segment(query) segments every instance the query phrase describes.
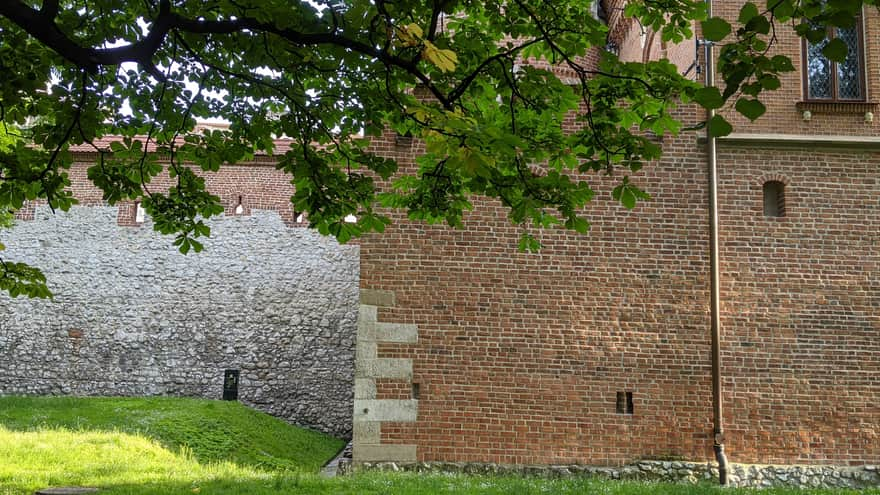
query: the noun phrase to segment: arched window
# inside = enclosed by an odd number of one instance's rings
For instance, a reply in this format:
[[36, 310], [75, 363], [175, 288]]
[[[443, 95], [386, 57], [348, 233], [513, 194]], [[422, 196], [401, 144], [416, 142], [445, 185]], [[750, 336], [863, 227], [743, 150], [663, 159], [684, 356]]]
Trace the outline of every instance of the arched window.
[[784, 190], [785, 186], [783, 182], [772, 180], [763, 183], [763, 208], [765, 217], [785, 217], [785, 197]]

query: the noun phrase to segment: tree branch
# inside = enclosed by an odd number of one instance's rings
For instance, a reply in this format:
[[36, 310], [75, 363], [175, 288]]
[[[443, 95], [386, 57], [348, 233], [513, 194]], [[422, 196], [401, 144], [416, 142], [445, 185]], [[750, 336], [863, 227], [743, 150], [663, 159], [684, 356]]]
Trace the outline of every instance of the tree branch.
[[54, 19], [58, 15], [59, 9], [59, 0], [44, 0], [42, 6], [40, 10], [40, 14], [48, 19]]
[[99, 49], [83, 47], [59, 29], [52, 18], [45, 18], [40, 12], [29, 7], [20, 0], [4, 0], [0, 5], [0, 15], [6, 17], [32, 36], [72, 63], [90, 72], [95, 72], [100, 65], [118, 65], [124, 62], [135, 62], [141, 64], [157, 79], [161, 79], [162, 75], [152, 62], [152, 57], [162, 45], [168, 33], [173, 30], [196, 34], [232, 34], [246, 31], [267, 32], [274, 34], [293, 44], [303, 46], [329, 45], [342, 47], [379, 60], [387, 67], [397, 67], [416, 77], [446, 109], [452, 109], [451, 100], [432, 83], [428, 76], [419, 70], [415, 62], [397, 56], [360, 41], [340, 35], [334, 31], [311, 33], [298, 31], [288, 28], [283, 29], [250, 17], [212, 21], [186, 18], [172, 12], [169, 0], [161, 0], [158, 15], [153, 19], [151, 31], [142, 39], [129, 45]]
[[481, 72], [493, 62], [510, 57], [528, 46], [529, 46], [545, 40], [542, 38], [537, 38], [528, 41], [503, 52], [498, 53], [486, 59], [475, 69], [460, 82], [457, 87], [452, 90], [449, 94], [450, 100], [455, 101], [462, 96], [471, 83], [479, 76]]

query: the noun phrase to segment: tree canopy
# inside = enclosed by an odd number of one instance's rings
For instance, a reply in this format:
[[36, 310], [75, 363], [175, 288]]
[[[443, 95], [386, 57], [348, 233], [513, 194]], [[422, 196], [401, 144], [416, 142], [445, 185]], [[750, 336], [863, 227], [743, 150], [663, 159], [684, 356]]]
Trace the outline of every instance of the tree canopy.
[[[704, 37], [719, 43], [719, 69], [724, 88], [707, 88], [683, 76], [666, 60], [626, 64], [606, 50], [608, 28], [584, 0], [430, 0], [340, 0], [327, 3], [280, 0], [3, 0], [0, 13], [0, 226], [27, 201], [43, 200], [54, 209], [66, 210], [76, 201], [67, 190], [72, 145], [92, 145], [100, 160], [87, 172], [109, 203], [139, 199], [161, 233], [172, 233], [181, 252], [202, 249], [198, 238], [210, 232], [203, 220], [223, 212], [219, 198], [204, 190], [204, 182], [186, 163], [208, 171], [273, 150], [273, 137], [288, 136], [294, 144], [276, 159], [295, 185], [294, 208], [306, 212], [312, 226], [343, 241], [365, 232], [382, 231], [390, 221], [379, 206], [405, 209], [411, 218], [458, 225], [474, 194], [498, 199], [509, 208], [510, 221], [530, 227], [560, 226], [585, 233], [590, 225], [580, 211], [595, 194], [586, 180], [591, 172], [616, 173], [620, 180], [612, 195], [629, 208], [647, 195], [626, 176], [661, 156], [662, 148], [645, 134], [663, 135], [684, 130], [671, 111], [678, 105], [693, 103], [715, 109], [735, 101], [735, 109], [754, 120], [764, 112], [760, 92], [779, 88], [779, 74], [794, 69], [788, 57], [772, 53], [778, 25], [788, 24], [811, 41], [822, 40], [827, 26], [851, 26], [864, 0], [768, 0], [766, 4], [745, 3], [736, 22], [707, 17], [706, 5], [700, 0], [631, 0], [624, 12], [672, 43], [690, 38], [699, 24]], [[387, 128], [424, 140], [428, 152], [417, 158], [418, 173], [400, 175], [396, 161], [370, 152], [368, 140]], [[15, 295], [48, 296], [44, 278], [38, 270], [0, 258], [0, 287]], [[193, 133], [197, 119], [220, 118], [230, 123], [228, 130]], [[151, 180], [168, 168], [177, 184], [166, 192], [149, 187]], [[847, 52], [832, 41], [824, 50], [829, 59], [842, 60]], [[714, 135], [731, 131], [722, 116], [708, 123]], [[536, 249], [539, 245], [525, 228], [520, 248]], [[107, 149], [91, 144], [108, 135], [121, 137]], [[577, 112], [577, 129], [565, 132], [561, 123]], [[599, 48], [600, 64], [585, 64], [585, 56]], [[391, 189], [378, 190], [377, 179], [393, 180]], [[357, 223], [343, 221], [353, 213]]]

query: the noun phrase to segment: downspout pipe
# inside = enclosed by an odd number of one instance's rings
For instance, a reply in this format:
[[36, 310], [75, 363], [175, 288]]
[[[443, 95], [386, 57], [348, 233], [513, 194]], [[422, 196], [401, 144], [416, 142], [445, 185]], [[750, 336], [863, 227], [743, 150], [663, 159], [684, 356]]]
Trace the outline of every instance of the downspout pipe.
[[[720, 338], [720, 285], [718, 217], [718, 195], [716, 139], [707, 131], [707, 160], [709, 195], [709, 212], [710, 290], [711, 334], [712, 395], [713, 405], [713, 448], [718, 465], [720, 485], [727, 485], [728, 464], [724, 449]], [[711, 41], [703, 41], [705, 70], [705, 86], [710, 87], [715, 85], [713, 46]], [[706, 0], [708, 17], [712, 17], [712, 0]], [[707, 123], [715, 114], [715, 110], [709, 109], [707, 113]]]

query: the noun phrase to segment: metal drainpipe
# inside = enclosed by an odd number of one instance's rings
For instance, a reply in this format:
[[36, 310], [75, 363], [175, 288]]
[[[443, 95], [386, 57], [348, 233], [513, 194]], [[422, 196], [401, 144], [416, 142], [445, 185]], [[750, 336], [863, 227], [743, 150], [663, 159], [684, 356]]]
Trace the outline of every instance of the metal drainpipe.
[[[712, 364], [713, 416], [713, 447], [719, 470], [719, 484], [727, 485], [727, 471], [728, 465], [724, 447], [721, 371], [720, 334], [720, 285], [718, 220], [717, 173], [716, 139], [707, 131], [707, 156], [709, 192], [710, 264], [710, 291]], [[704, 41], [705, 73], [705, 83], [707, 87], [715, 86], [713, 51], [713, 42]], [[712, 0], [706, 0], [708, 17], [712, 17]], [[707, 110], [707, 121], [715, 115], [715, 110]]]

